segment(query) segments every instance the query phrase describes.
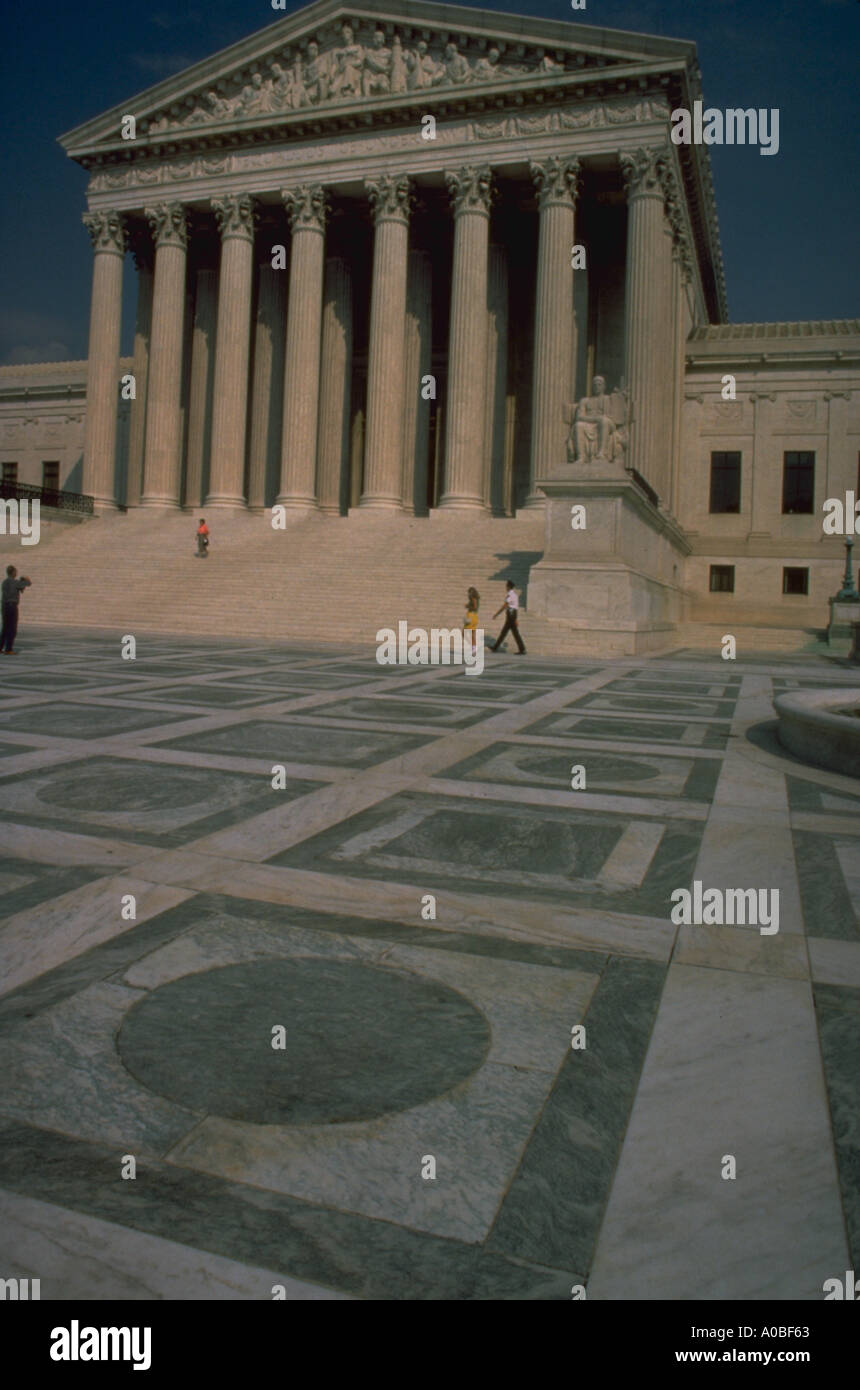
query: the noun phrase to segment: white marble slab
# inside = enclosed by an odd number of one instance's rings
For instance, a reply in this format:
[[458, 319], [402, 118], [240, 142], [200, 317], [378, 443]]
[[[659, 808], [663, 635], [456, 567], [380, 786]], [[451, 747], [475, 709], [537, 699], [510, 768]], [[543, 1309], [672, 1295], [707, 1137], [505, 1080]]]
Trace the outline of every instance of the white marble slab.
[[[850, 1267], [811, 990], [807, 982], [673, 964], [670, 970], [600, 1235], [588, 1288], [588, 1299], [697, 1300], [821, 1299], [823, 1281]], [[738, 1176], [733, 1182], [720, 1177], [724, 1155], [735, 1156]]]

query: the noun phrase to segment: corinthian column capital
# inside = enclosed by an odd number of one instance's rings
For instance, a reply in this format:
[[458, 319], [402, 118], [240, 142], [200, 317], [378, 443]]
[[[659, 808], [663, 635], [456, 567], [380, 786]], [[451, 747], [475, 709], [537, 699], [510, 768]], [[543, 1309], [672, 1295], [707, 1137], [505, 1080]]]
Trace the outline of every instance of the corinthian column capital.
[[105, 210], [97, 212], [84, 214], [82, 220], [90, 236], [94, 252], [112, 253], [124, 256], [127, 247], [128, 233], [124, 217], [117, 210]]
[[281, 196], [286, 208], [292, 232], [306, 229], [324, 232], [328, 209], [326, 193], [322, 185], [302, 185], [281, 189]]
[[581, 161], [575, 157], [562, 157], [552, 156], [542, 161], [530, 161], [529, 165], [530, 173], [537, 189], [539, 210], [554, 204], [574, 208], [581, 184]]
[[257, 210], [256, 201], [248, 194], [222, 196], [210, 200], [222, 241], [232, 238], [239, 238], [253, 242], [257, 218]]
[[176, 201], [145, 208], [144, 213], [151, 228], [156, 247], [171, 245], [185, 249], [187, 245], [188, 231], [186, 207], [180, 202]]
[[464, 213], [479, 213], [488, 217], [493, 194], [492, 185], [492, 172], [489, 164], [480, 166], [466, 166], [454, 171], [445, 171], [444, 178], [451, 196], [455, 218]]
[[365, 186], [373, 212], [375, 222], [388, 221], [408, 222], [413, 200], [413, 195], [410, 181], [407, 175], [394, 176], [390, 175], [383, 175], [378, 178], [365, 180]]
[[665, 146], [659, 147], [640, 147], [628, 152], [622, 152], [619, 157], [623, 179], [628, 198], [643, 197], [665, 198], [667, 175], [670, 171], [669, 152]]

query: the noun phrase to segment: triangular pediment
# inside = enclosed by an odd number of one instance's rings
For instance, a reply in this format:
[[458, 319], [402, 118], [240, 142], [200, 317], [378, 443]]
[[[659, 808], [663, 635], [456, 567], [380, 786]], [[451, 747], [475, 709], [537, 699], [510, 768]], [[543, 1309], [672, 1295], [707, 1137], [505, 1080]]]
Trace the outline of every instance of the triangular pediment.
[[250, 133], [258, 127], [289, 126], [303, 116], [323, 120], [353, 112], [358, 121], [379, 105], [427, 105], [460, 95], [471, 100], [555, 87], [577, 75], [586, 83], [600, 77], [641, 73], [660, 65], [692, 62], [696, 49], [688, 42], [593, 28], [575, 21], [560, 22], [411, 0], [393, 0], [368, 8], [347, 6], [337, 0], [318, 0], [236, 44], [147, 90], [62, 137], [61, 144], [72, 157], [87, 163], [94, 154], [131, 153], [122, 133], [123, 117], [134, 115], [136, 152], [168, 142]]

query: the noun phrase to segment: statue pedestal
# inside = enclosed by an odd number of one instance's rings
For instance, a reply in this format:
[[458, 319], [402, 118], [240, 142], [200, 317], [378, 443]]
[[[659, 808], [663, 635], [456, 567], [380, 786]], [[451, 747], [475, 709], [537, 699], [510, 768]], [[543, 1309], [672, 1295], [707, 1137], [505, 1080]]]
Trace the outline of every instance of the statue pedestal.
[[[600, 459], [559, 467], [551, 478], [536, 483], [547, 495], [545, 554], [529, 574], [528, 613], [558, 625], [560, 634], [581, 633], [584, 650], [605, 656], [642, 654], [671, 647], [673, 632], [684, 617], [683, 563], [691, 548], [677, 522], [662, 511], [622, 464]], [[571, 525], [574, 507], [585, 507], [585, 529], [576, 529]]]
[[853, 623], [860, 621], [860, 601], [854, 600], [842, 600], [835, 598], [829, 598], [830, 618], [827, 633], [827, 644], [853, 638]]

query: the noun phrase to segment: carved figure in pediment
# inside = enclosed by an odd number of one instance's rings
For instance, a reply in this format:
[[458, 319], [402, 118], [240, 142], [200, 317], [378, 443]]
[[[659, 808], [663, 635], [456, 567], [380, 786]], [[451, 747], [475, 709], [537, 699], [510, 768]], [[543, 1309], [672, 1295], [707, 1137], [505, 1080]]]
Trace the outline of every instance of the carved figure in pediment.
[[206, 101], [208, 104], [210, 117], [217, 119], [227, 119], [232, 113], [233, 103], [221, 97], [214, 91], [209, 91], [206, 95]]
[[571, 425], [567, 443], [568, 461], [580, 463], [594, 460], [623, 461], [628, 439], [629, 399], [626, 390], [619, 389], [608, 395], [605, 390], [605, 378], [598, 375], [593, 380], [593, 394], [582, 398], [575, 406], [571, 406], [568, 415]]
[[331, 94], [343, 99], [357, 97], [362, 94], [362, 69], [364, 58], [363, 46], [355, 42], [353, 28], [347, 23], [343, 23], [341, 30], [344, 46], [334, 52], [334, 67], [331, 75], [330, 86]]
[[456, 44], [449, 43], [445, 46], [444, 55], [444, 63], [446, 79], [451, 84], [457, 85], [467, 82], [471, 76], [471, 70], [469, 62], [464, 56], [460, 54]]
[[490, 81], [499, 79], [502, 75], [502, 71], [499, 67], [500, 52], [498, 48], [492, 46], [488, 51], [487, 56], [478, 58], [472, 68], [472, 79], [476, 81]]
[[272, 78], [269, 85], [269, 94], [270, 110], [279, 111], [292, 108], [294, 104], [294, 81], [293, 74], [285, 70], [280, 63], [274, 61], [271, 65]]
[[301, 87], [298, 104], [302, 106], [318, 104], [327, 100], [329, 96], [329, 75], [327, 58], [320, 55], [317, 41], [311, 40], [307, 48], [307, 60], [303, 65], [299, 64]]
[[262, 75], [256, 71], [252, 74], [251, 83], [243, 88], [238, 102], [237, 114], [244, 116], [258, 114], [265, 109], [265, 92]]
[[372, 46], [364, 51], [363, 86], [363, 96], [387, 94], [390, 90], [390, 80], [392, 56], [391, 51], [385, 44], [385, 36], [382, 30], [378, 29], [374, 32]]
[[429, 52], [427, 42], [421, 39], [415, 49], [406, 53], [407, 85], [408, 90], [423, 89], [439, 85], [446, 80], [446, 70], [444, 65], [436, 61]]

